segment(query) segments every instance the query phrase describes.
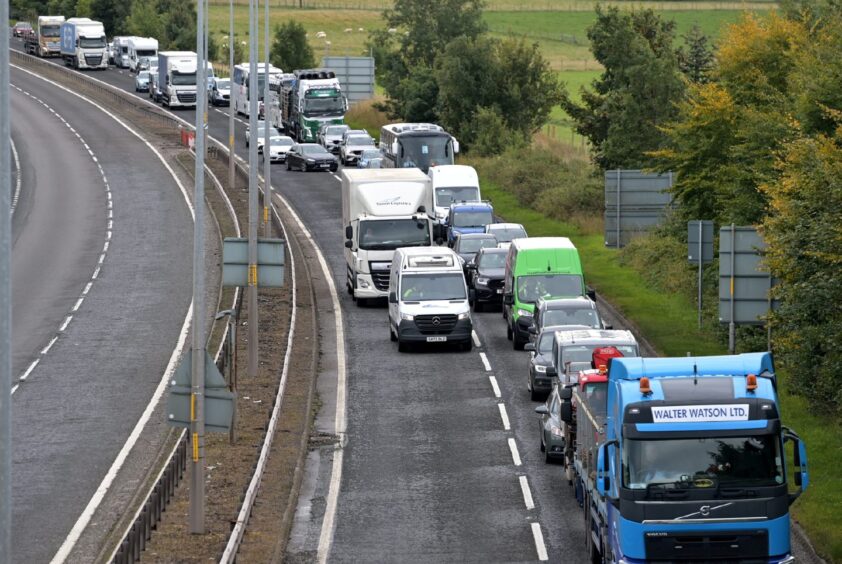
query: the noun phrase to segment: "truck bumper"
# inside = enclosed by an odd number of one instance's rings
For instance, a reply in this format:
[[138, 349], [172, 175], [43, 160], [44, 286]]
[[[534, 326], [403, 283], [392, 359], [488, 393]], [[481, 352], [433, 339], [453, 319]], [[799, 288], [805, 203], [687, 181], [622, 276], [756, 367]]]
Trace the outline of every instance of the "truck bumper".
[[367, 299], [376, 298], [388, 298], [388, 290], [381, 290], [377, 289], [373, 282], [371, 274], [356, 272], [356, 282], [354, 292], [354, 297], [357, 298]]

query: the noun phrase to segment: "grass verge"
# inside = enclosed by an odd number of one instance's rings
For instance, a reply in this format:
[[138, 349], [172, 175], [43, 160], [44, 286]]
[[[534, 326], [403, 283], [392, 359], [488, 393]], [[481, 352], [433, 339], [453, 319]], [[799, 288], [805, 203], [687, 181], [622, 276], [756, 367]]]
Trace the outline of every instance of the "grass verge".
[[[621, 266], [618, 251], [605, 248], [602, 233], [584, 234], [575, 224], [551, 219], [539, 212], [519, 204], [515, 197], [482, 174], [482, 162], [473, 162], [480, 172], [483, 197], [491, 200], [497, 214], [509, 221], [523, 224], [531, 236], [569, 236], [580, 251], [587, 280], [603, 296], [637, 324], [650, 342], [663, 354], [669, 356], [685, 356], [688, 351], [697, 355], [726, 354], [725, 346], [712, 335], [696, 329], [696, 306], [683, 296], [667, 295], [654, 289], [633, 269]], [[792, 508], [792, 516], [803, 527], [818, 553], [830, 562], [842, 562], [842, 481], [837, 467], [842, 459], [842, 425], [814, 411], [805, 399], [791, 394], [786, 390], [786, 375], [782, 374], [781, 410], [786, 424], [796, 430], [807, 444], [810, 467], [810, 486]]]

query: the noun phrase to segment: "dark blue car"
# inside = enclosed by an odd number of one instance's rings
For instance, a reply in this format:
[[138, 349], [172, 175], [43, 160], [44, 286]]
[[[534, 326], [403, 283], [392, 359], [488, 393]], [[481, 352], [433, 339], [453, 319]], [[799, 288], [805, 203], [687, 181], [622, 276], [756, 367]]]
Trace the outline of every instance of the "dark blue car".
[[480, 202], [466, 203], [452, 204], [446, 221], [448, 236], [448, 241], [451, 246], [457, 235], [461, 234], [476, 233], [484, 233], [486, 225], [494, 223], [492, 206], [488, 203]]

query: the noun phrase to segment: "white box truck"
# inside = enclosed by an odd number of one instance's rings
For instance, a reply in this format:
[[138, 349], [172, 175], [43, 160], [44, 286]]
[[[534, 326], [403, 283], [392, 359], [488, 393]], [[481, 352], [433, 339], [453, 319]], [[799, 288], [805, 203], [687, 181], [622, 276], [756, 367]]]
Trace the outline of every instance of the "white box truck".
[[159, 76], [157, 86], [159, 88], [161, 101], [166, 107], [196, 107], [197, 85], [197, 54], [193, 52], [179, 51], [165, 51], [158, 54], [159, 61], [158, 70]]
[[70, 18], [61, 25], [61, 38], [60, 45], [61, 53], [66, 65], [79, 69], [106, 69], [108, 64], [106, 36], [103, 24], [88, 18]]
[[428, 174], [432, 180], [435, 200], [435, 213], [437, 220], [441, 223], [445, 223], [452, 203], [481, 201], [481, 197], [478, 176], [476, 171], [473, 167], [464, 165], [439, 165], [429, 167]]
[[390, 268], [395, 249], [403, 247], [430, 246], [438, 242], [439, 229], [433, 218], [427, 215], [433, 208], [432, 184], [429, 177], [417, 168], [401, 169], [343, 169], [341, 186], [343, 223], [345, 231], [345, 254], [347, 269], [347, 289], [358, 303], [373, 298], [385, 298], [388, 294]]
[[149, 59], [157, 58], [158, 48], [158, 40], [150, 37], [130, 37], [128, 40], [128, 66], [131, 72], [137, 72], [137, 66], [140, 59], [145, 57]]

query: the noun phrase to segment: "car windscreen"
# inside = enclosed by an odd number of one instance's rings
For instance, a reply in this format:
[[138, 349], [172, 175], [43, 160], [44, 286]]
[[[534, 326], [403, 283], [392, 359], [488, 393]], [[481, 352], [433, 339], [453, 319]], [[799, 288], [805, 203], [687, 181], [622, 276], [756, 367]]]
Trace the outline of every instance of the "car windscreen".
[[227, 80], [217, 80], [216, 85], [218, 90], [219, 89], [230, 89], [230, 80], [225, 79]]
[[518, 293], [518, 301], [523, 302], [536, 302], [540, 297], [549, 298], [571, 297], [583, 294], [582, 276], [573, 274], [549, 274], [545, 275], [524, 275], [517, 278]]
[[469, 238], [459, 240], [458, 251], [460, 253], [476, 253], [482, 248], [496, 247], [496, 241], [490, 238]]
[[140, 71], [137, 76], [139, 79], [143, 79], [148, 80], [150, 73], [147, 71]]
[[565, 308], [563, 309], [550, 309], [545, 311], [542, 315], [541, 321], [543, 326], [568, 325], [576, 325], [587, 326], [595, 328], [600, 328], [600, 321], [598, 315], [594, 309], [590, 308], [575, 309], [573, 308]]
[[[496, 252], [492, 253], [486, 253], [479, 256], [479, 266], [482, 268], [503, 268], [505, 265], [507, 254], [500, 252]], [[494, 246], [493, 243], [486, 246]]]
[[[602, 344], [594, 345], [567, 345], [562, 348], [561, 366], [564, 366], [571, 362], [591, 362], [594, 349], [607, 345]], [[638, 356], [637, 346], [631, 345], [618, 345], [610, 344], [626, 357], [634, 357]]]
[[460, 300], [466, 298], [464, 276], [460, 273], [431, 273], [427, 274], [407, 274], [402, 277], [400, 287], [400, 293], [402, 301]]
[[775, 435], [737, 437], [706, 437], [675, 439], [626, 440], [623, 449], [623, 486], [630, 488], [657, 492], [663, 489], [676, 490], [727, 488], [744, 488], [781, 485], [785, 482], [779, 437]]
[[360, 221], [359, 229], [359, 248], [367, 250], [393, 250], [401, 247], [420, 246], [430, 245], [429, 224], [425, 221], [418, 221], [409, 218], [405, 219]]
[[348, 145], [369, 145], [374, 146], [374, 141], [371, 137], [365, 136], [348, 136], [346, 143]]
[[466, 202], [477, 201], [479, 198], [479, 192], [477, 187], [469, 186], [464, 187], [442, 187], [436, 188], [436, 205], [440, 207], [449, 207], [455, 202]]
[[270, 144], [273, 146], [292, 146], [294, 143], [291, 138], [274, 137], [270, 139]]
[[376, 149], [366, 149], [361, 153], [361, 157], [366, 159], [373, 158], [379, 158], [381, 155], [380, 151]]
[[345, 126], [336, 126], [332, 127], [328, 127], [325, 131], [325, 135], [332, 135], [341, 136], [348, 128]]
[[510, 242], [516, 238], [522, 238], [526, 237], [526, 232], [520, 228], [505, 228], [503, 229], [490, 229], [489, 232], [494, 235], [499, 242]]
[[315, 156], [321, 156], [330, 154], [323, 148], [319, 145], [301, 145], [301, 152], [306, 155]]
[[489, 209], [484, 211], [456, 211], [453, 215], [453, 227], [483, 227], [493, 222], [492, 212]]

